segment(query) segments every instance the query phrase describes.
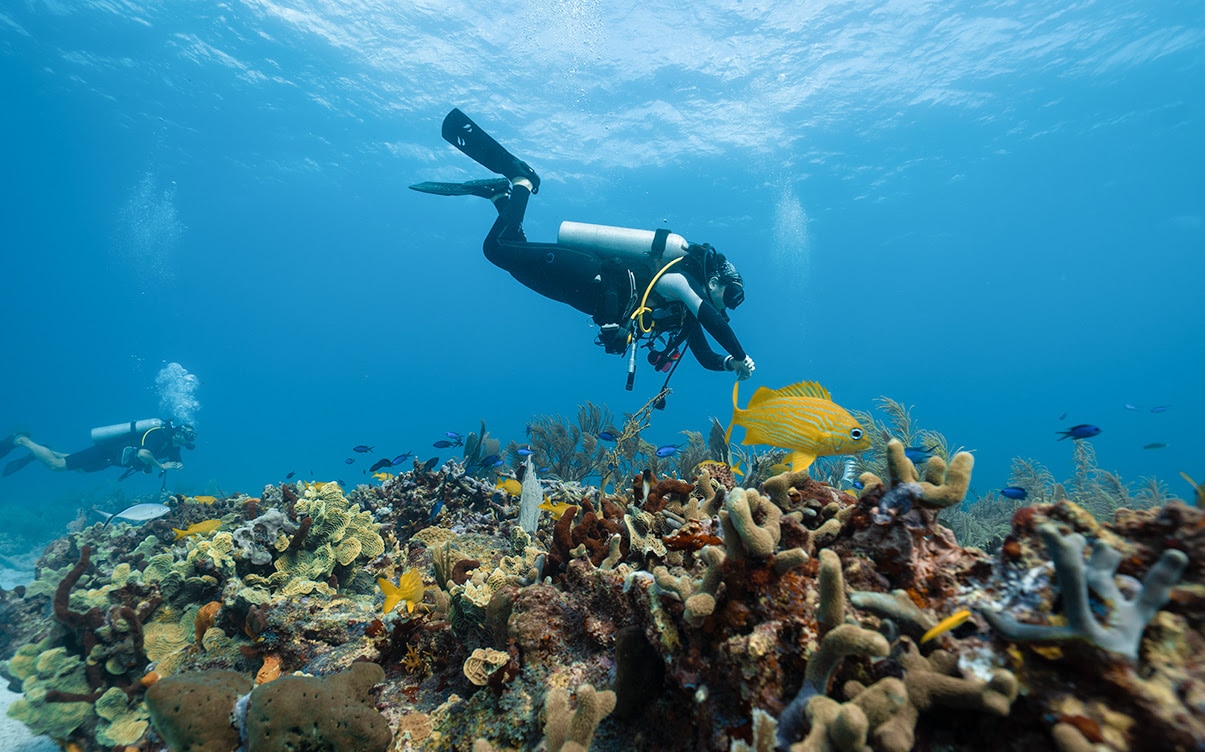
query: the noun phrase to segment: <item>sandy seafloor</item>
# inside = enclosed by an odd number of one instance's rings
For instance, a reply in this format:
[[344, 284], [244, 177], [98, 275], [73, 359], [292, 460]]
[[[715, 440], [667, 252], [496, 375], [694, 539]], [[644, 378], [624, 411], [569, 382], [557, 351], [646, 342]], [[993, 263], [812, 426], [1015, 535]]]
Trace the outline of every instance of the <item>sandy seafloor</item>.
[[[9, 706], [12, 702], [21, 697], [20, 693], [11, 692], [4, 683], [0, 681], [0, 752], [57, 752], [60, 748], [49, 737], [32, 735], [23, 723], [8, 717], [7, 712]], [[44, 547], [20, 556], [0, 557], [0, 587], [7, 589], [32, 582], [34, 578], [34, 563], [41, 554]]]

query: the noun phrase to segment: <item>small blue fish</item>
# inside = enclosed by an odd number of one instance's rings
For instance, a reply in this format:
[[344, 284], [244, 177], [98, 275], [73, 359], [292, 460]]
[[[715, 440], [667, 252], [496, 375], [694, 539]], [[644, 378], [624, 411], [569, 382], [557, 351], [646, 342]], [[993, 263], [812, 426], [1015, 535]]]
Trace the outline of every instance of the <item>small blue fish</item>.
[[345, 460], [345, 464], [349, 465], [354, 464], [356, 460], [353, 458], [346, 458]]
[[364, 453], [371, 452], [374, 447], [366, 445], [358, 445], [353, 447], [353, 451], [359, 453]]
[[291, 471], [285, 476], [287, 480], [293, 478], [297, 474], [293, 471]]
[[463, 440], [463, 436], [456, 432], [446, 431], [445, 434], [449, 439], [458, 440]]
[[397, 465], [403, 462], [407, 459], [413, 456], [413, 452], [408, 451], [404, 453], [399, 455], [391, 460], [391, 465]]
[[664, 445], [657, 448], [655, 452], [656, 456], [662, 458], [670, 457], [678, 452], [681, 445]]
[[541, 474], [547, 473], [549, 471], [549, 467], [546, 466], [544, 467], [537, 468], [537, 472]]
[[517, 455], [525, 457], [534, 454], [534, 451], [529, 448], [524, 447], [516, 450]]
[[1067, 418], [1068, 414], [1067, 412], [1063, 412], [1059, 417], [1058, 420], [1064, 420]]
[[1070, 427], [1070, 430], [1055, 432], [1061, 434], [1060, 440], [1070, 438], [1077, 440], [1093, 437], [1101, 433], [1102, 429], [1097, 426], [1088, 424], [1081, 424]]
[[433, 468], [439, 463], [439, 457], [432, 457], [423, 463], [422, 467], [425, 472], [429, 472]]
[[439, 440], [434, 442], [432, 446], [435, 448], [450, 448], [456, 446], [452, 441], [444, 440]]
[[1134, 405], [1129, 403], [1125, 403], [1124, 406], [1125, 410], [1137, 411], [1141, 409]]
[[1014, 486], [1010, 486], [1001, 489], [1000, 494], [1010, 499], [1019, 500], [1023, 500], [1027, 498], [1028, 494], [1025, 488]]
[[493, 467], [502, 464], [502, 461], [499, 454], [492, 454], [480, 460], [477, 464], [477, 466], [482, 468], [489, 467]]
[[933, 450], [920, 447], [908, 447], [904, 450], [907, 458], [914, 463], [925, 462], [933, 456]]
[[1168, 445], [1163, 442], [1153, 442], [1143, 446], [1143, 450], [1153, 450], [1166, 448]]
[[1170, 409], [1171, 405], [1160, 405], [1151, 408], [1150, 411], [1152, 413], [1157, 413], [1164, 412]]
[[605, 430], [598, 433], [597, 436], [600, 440], [608, 442], [615, 442], [619, 439], [615, 432], [607, 430]]
[[860, 480], [853, 480], [851, 483], [852, 487], [858, 490], [863, 490], [865, 486]]
[[444, 500], [439, 499], [432, 506], [429, 517], [429, 522], [435, 522], [443, 508], [444, 504]]
[[384, 468], [391, 467], [393, 463], [389, 459], [383, 458], [373, 464], [369, 469], [370, 472], [376, 472]]

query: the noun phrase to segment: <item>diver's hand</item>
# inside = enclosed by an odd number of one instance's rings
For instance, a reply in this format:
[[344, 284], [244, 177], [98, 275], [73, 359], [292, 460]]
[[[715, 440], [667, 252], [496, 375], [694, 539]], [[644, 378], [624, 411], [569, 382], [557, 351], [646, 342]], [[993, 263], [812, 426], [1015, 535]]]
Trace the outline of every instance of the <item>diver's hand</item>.
[[724, 365], [725, 369], [733, 371], [737, 374], [738, 380], [743, 381], [749, 379], [755, 370], [755, 364], [752, 358], [747, 355], [742, 361], [738, 361], [731, 356], [725, 358]]

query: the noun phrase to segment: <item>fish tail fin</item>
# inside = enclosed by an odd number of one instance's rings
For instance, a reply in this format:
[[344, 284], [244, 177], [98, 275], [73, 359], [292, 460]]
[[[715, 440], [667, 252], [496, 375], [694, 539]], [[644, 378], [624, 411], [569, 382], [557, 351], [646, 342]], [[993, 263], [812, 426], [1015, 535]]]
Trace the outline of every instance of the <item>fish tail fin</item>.
[[174, 541], [178, 541], [186, 535], [186, 532], [183, 530], [175, 528], [171, 528], [175, 535]]
[[736, 424], [737, 418], [740, 411], [738, 404], [739, 379], [734, 384], [732, 395], [733, 405], [733, 415], [725, 432], [725, 443], [731, 443], [731, 434], [733, 429]]

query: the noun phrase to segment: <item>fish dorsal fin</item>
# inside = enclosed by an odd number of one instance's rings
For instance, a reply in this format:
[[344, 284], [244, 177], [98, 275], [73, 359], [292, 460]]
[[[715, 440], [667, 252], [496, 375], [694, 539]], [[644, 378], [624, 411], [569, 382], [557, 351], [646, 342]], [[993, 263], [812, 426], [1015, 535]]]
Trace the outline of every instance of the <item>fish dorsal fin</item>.
[[782, 390], [775, 390], [761, 385], [755, 392], [750, 399], [748, 404], [746, 410], [754, 408], [757, 405], [771, 399], [782, 396]]
[[[788, 396], [803, 397], [821, 399], [828, 401], [832, 401], [831, 396], [827, 389], [817, 382], [813, 381], [803, 381], [775, 390], [775, 396], [783, 397]], [[754, 394], [754, 400], [758, 396]]]

